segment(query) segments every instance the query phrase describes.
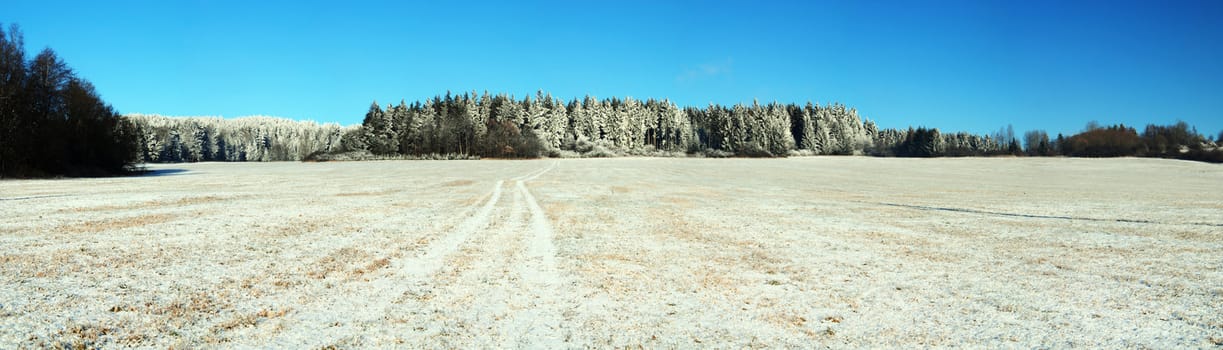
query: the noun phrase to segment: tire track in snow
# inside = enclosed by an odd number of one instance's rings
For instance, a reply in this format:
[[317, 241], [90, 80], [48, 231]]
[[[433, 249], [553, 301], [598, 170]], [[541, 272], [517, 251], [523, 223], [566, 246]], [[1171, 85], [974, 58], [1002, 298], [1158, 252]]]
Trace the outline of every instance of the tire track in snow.
[[555, 164], [508, 179], [514, 183], [503, 196], [513, 198], [502, 200], [493, 213], [493, 223], [472, 235], [455, 253], [445, 258], [446, 262], [433, 276], [431, 285], [422, 286], [414, 299], [404, 299], [405, 305], [396, 311], [409, 313], [402, 318], [413, 324], [413, 331], [432, 342], [466, 348], [556, 348], [563, 344], [558, 304], [560, 283], [556, 273], [555, 248], [550, 237], [551, 225], [525, 186], [525, 182], [538, 178], [554, 168]]
[[1019, 213], [1002, 212], [967, 208], [943, 207], [880, 202], [858, 202], [861, 203], [879, 205], [929, 211], [938, 211], [1008, 217], [1043, 219], [1106, 222], [1143, 224], [1176, 225], [1183, 225], [1217, 227], [1223, 227], [1223, 223], [1201, 222], [1190, 222], [1168, 223], [1149, 220], [1120, 218], [1111, 219], [1101, 218], [1068, 216], [1058, 215], [1046, 215]]
[[564, 315], [561, 303], [566, 300], [565, 285], [558, 271], [556, 260], [557, 251], [553, 240], [555, 235], [549, 219], [525, 184], [555, 168], [556, 161], [551, 166], [529, 176], [516, 180], [516, 189], [525, 201], [530, 217], [528, 237], [526, 242], [525, 261], [517, 269], [527, 287], [523, 296], [530, 299], [525, 303], [531, 307], [518, 311], [513, 318], [511, 343], [515, 346], [529, 348], [560, 348], [566, 339], [563, 329]]
[[[407, 311], [406, 318], [427, 341], [450, 347], [473, 348], [506, 348], [517, 338], [512, 335], [514, 309], [525, 306], [521, 296], [528, 287], [520, 278], [515, 267], [522, 264], [525, 239], [529, 227], [528, 213], [522, 193], [510, 190], [494, 212], [494, 223], [485, 230], [477, 233], [453, 255], [447, 258], [447, 263], [434, 277], [434, 288], [426, 291], [410, 305], [397, 311]], [[452, 331], [456, 329], [479, 331]]]
[[[361, 331], [371, 324], [391, 322], [392, 310], [405, 307], [402, 298], [437, 289], [435, 275], [445, 268], [449, 257], [459, 253], [463, 245], [478, 233], [490, 230], [495, 209], [501, 201], [506, 180], [498, 180], [483, 205], [463, 210], [472, 215], [453, 227], [451, 233], [433, 241], [419, 255], [393, 258], [389, 268], [367, 282], [349, 283], [335, 287], [345, 289], [340, 293], [331, 293], [334, 297], [309, 303], [313, 307], [303, 307], [301, 312], [287, 318], [291, 323], [282, 324], [284, 331], [276, 335], [269, 344], [292, 347], [329, 345], [358, 339], [379, 342]], [[555, 347], [562, 344], [560, 310], [559, 306], [561, 281], [556, 271], [552, 225], [524, 184], [556, 168], [555, 161], [551, 166], [511, 178], [515, 183], [515, 205], [511, 212], [522, 210], [522, 200], [526, 205], [526, 211], [500, 220], [523, 221], [520, 225], [506, 224], [511, 231], [525, 230], [525, 263], [515, 267], [524, 288], [508, 296], [520, 300], [527, 308], [514, 313], [502, 327], [504, 344], [533, 347]]]
[[457, 251], [460, 245], [467, 240], [476, 231], [487, 227], [490, 221], [490, 214], [502, 195], [503, 180], [498, 180], [495, 185], [490, 199], [477, 211], [475, 215], [469, 218], [456, 227], [455, 232], [430, 245], [427, 251], [415, 259], [414, 263], [405, 263], [399, 264], [398, 274], [416, 277], [425, 277], [441, 268], [445, 257]]
[[296, 321], [286, 325], [286, 329], [267, 343], [282, 347], [298, 348], [307, 346], [316, 347], [332, 344], [343, 338], [359, 335], [363, 327], [362, 323], [387, 322], [388, 310], [394, 307], [396, 299], [431, 283], [431, 275], [442, 267], [446, 257], [456, 252], [462, 243], [477, 231], [485, 228], [490, 224], [491, 213], [501, 198], [504, 180], [498, 180], [495, 184], [489, 198], [474, 214], [457, 225], [452, 233], [431, 243], [423, 253], [414, 257], [401, 257], [391, 261], [392, 268], [386, 273], [366, 283], [351, 283], [340, 287], [349, 287], [348, 293], [331, 293], [334, 297], [315, 303], [313, 307], [287, 318]]

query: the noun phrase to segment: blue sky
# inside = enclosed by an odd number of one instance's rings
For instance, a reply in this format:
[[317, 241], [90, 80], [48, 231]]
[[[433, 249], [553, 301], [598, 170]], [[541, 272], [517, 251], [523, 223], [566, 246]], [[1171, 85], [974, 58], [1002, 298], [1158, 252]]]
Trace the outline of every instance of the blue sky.
[[1223, 1], [817, 1], [720, 3], [708, 1], [528, 2], [188, 1], [83, 1], [79, 2], [10, 0], [1, 6], [0, 22], [21, 24], [29, 54], [51, 47], [121, 112], [175, 115], [271, 115], [348, 124], [359, 123], [369, 103], [421, 99], [449, 91], [485, 90], [525, 95], [543, 89], [565, 99], [586, 95], [669, 98], [681, 105], [763, 101], [845, 103], [884, 127], [931, 126], [948, 131], [993, 132], [1010, 123], [1018, 133], [1033, 128], [1074, 134], [1090, 120], [1139, 126], [1185, 120], [1212, 137], [1223, 128]]

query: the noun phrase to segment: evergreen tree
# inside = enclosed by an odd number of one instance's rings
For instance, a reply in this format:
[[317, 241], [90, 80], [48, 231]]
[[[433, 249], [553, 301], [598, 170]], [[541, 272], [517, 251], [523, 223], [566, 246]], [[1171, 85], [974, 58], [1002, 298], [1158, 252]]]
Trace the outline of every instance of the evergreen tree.
[[398, 151], [398, 143], [399, 139], [392, 120], [394, 115], [400, 112], [389, 105], [387, 106], [391, 113], [384, 111], [375, 101], [371, 104], [362, 124], [364, 142], [370, 152], [377, 154], [390, 154]]

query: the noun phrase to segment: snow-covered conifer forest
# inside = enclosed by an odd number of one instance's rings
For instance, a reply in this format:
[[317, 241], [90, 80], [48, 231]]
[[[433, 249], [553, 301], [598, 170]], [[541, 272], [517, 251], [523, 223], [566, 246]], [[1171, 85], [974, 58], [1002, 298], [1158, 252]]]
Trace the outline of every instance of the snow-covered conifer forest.
[[151, 115], [128, 115], [143, 132], [143, 160], [150, 162], [327, 160], [332, 159], [410, 159], [426, 157], [439, 159], [638, 156], [781, 157], [800, 155], [859, 155], [913, 157], [1014, 155], [1019, 156], [1082, 156], [1086, 157], [1145, 156], [1223, 162], [1223, 154], [1213, 141], [1182, 122], [1169, 126], [1148, 125], [1142, 133], [1124, 125], [1105, 127], [1091, 124], [1080, 134], [1051, 138], [1042, 130], [1027, 131], [1020, 140], [1009, 126], [989, 135], [944, 132], [933, 128], [883, 129], [851, 108], [839, 103], [803, 104], [762, 103], [681, 107], [666, 99], [598, 98], [591, 96], [565, 101], [541, 91], [520, 99], [506, 94], [474, 93], [440, 95], [420, 101], [381, 105], [375, 102], [369, 106], [361, 125], [348, 127], [267, 117], [249, 117], [230, 120], [213, 117], [166, 117]]
[[142, 158], [147, 162], [252, 161], [273, 161], [300, 160], [315, 152], [330, 152], [343, 149], [341, 142], [346, 133], [357, 131], [357, 127], [345, 127], [332, 123], [318, 123], [273, 117], [257, 116], [228, 119], [217, 117], [168, 117], [156, 115], [130, 114], [127, 118], [139, 126], [143, 133], [139, 143], [143, 146]]
[[[267, 160], [302, 160], [313, 154], [366, 153], [373, 156], [419, 156], [431, 154], [504, 158], [569, 157], [600, 157], [630, 155], [653, 155], [668, 156], [694, 154], [717, 156], [779, 157], [794, 155], [892, 155], [895, 148], [913, 137], [914, 130], [881, 130], [871, 121], [860, 116], [857, 110], [838, 103], [805, 105], [754, 102], [750, 105], [681, 107], [666, 99], [598, 98], [591, 96], [565, 101], [540, 91], [536, 95], [519, 99], [507, 94], [474, 93], [438, 96], [426, 100], [385, 105], [370, 104], [361, 126], [348, 128], [332, 124], [296, 122], [273, 118], [173, 118], [144, 115], [129, 115], [144, 130], [145, 160], [149, 162]], [[932, 151], [986, 155], [1006, 148], [993, 137], [932, 130]]]

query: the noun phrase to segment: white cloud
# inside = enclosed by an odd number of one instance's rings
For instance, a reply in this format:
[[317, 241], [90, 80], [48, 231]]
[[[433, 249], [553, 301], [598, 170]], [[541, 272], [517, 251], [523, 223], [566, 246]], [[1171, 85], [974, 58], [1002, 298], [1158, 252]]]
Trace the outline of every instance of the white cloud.
[[685, 69], [683, 73], [676, 77], [677, 81], [690, 81], [729, 74], [732, 70], [733, 62], [733, 58], [726, 58], [725, 60], [705, 63]]

